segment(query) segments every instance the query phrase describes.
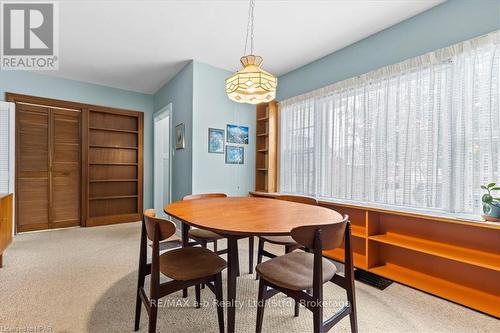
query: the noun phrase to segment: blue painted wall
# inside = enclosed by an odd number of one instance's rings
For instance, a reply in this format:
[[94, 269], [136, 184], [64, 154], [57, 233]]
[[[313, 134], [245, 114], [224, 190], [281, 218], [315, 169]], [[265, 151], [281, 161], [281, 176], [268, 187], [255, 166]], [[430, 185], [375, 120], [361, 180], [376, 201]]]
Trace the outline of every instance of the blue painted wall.
[[[247, 196], [249, 191], [254, 190], [255, 174], [255, 127], [256, 121], [255, 106], [236, 103], [229, 100], [225, 92], [225, 79], [233, 73], [206, 64], [194, 61], [193, 124], [193, 181], [192, 185], [193, 193], [223, 192], [229, 195]], [[208, 128], [226, 129], [227, 124], [249, 126], [249, 144], [244, 146], [244, 165], [225, 164], [225, 154], [208, 153]]]
[[279, 77], [277, 99], [282, 100], [346, 79], [395, 63], [496, 30], [500, 28], [500, 0], [449, 0], [444, 3], [418, 15], [318, 60]]
[[[172, 161], [172, 201], [180, 200], [184, 195], [192, 193], [193, 148], [193, 73], [194, 65], [191, 60], [178, 74], [154, 94], [154, 110], [158, 111], [170, 103], [172, 103], [172, 132], [177, 124], [185, 123], [185, 140], [186, 144], [185, 149], [178, 150], [173, 149], [174, 155]], [[174, 137], [172, 134], [172, 141], [174, 145]]]
[[148, 207], [152, 206], [152, 172], [153, 168], [152, 159], [152, 149], [153, 145], [152, 126], [153, 96], [104, 86], [60, 78], [24, 71], [0, 71], [0, 100], [5, 100], [5, 93], [9, 92], [79, 102], [97, 105], [121, 108], [144, 112], [144, 206]]

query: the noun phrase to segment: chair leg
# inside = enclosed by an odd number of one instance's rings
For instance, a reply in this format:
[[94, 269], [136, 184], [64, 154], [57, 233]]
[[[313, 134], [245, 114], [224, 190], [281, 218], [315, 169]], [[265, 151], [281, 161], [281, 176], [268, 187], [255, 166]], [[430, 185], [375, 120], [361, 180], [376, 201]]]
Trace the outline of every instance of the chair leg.
[[[201, 241], [201, 247], [203, 248], [207, 248], [207, 241]], [[205, 283], [201, 284], [201, 289], [205, 289], [205, 284], [203, 284]]]
[[217, 253], [217, 240], [214, 240], [213, 249], [214, 247], [214, 253]]
[[138, 331], [139, 330], [140, 318], [141, 314], [142, 302], [140, 297], [139, 294], [140, 287], [138, 287], [137, 292], [136, 307], [135, 316], [135, 320], [134, 331]]
[[222, 279], [222, 274], [218, 273], [215, 278], [215, 285], [217, 305], [217, 311], [219, 330], [220, 333], [224, 333], [224, 307], [223, 300]]
[[252, 236], [253, 237], [249, 237], [249, 274], [253, 274], [253, 265], [254, 247], [254, 237]]
[[138, 331], [140, 323], [140, 319], [142, 306], [142, 301], [140, 297], [140, 291], [144, 286], [145, 277], [146, 273], [147, 253], [147, 246], [146, 231], [144, 221], [142, 224], [141, 234], [140, 253], [139, 257], [138, 280], [136, 300], [135, 323], [134, 327], [134, 331]]
[[[236, 274], [238, 278], [240, 275], [240, 271], [239, 254], [239, 249], [236, 253], [235, 258], [237, 264], [236, 265], [236, 269], [237, 267]], [[236, 240], [236, 244], [238, 244], [238, 240]], [[237, 247], [236, 247], [237, 249], [239, 248]]]
[[[190, 227], [188, 224], [184, 223], [182, 223], [182, 235], [181, 233], [182, 239], [182, 247], [188, 247], [189, 241], [189, 237], [188, 233], [190, 229]], [[182, 297], [184, 298], [188, 297], [188, 289], [186, 288], [184, 288], [182, 292]]]
[[150, 301], [151, 309], [150, 307], [149, 321], [149, 325], [148, 332], [151, 333], [156, 333], [157, 315], [157, 305], [158, 299], [151, 299]]
[[264, 294], [266, 287], [266, 286], [261, 278], [259, 282], [258, 297], [257, 308], [256, 329], [256, 333], [261, 333], [262, 331], [263, 319], [265, 304], [266, 300], [264, 298]]
[[321, 302], [317, 304], [316, 305], [312, 312], [313, 312], [313, 332], [316, 333], [322, 333], [323, 329], [323, 311], [322, 307]]
[[[264, 247], [264, 240], [260, 238], [259, 237], [258, 247], [257, 264], [257, 265], [261, 263], [262, 261], [263, 254], [262, 254]], [[258, 272], [256, 275], [256, 280], [258, 280]]]
[[198, 284], [196, 285], [195, 286], [195, 292], [196, 304], [196, 308], [200, 308], [201, 306], [201, 300], [200, 285]]
[[297, 317], [299, 316], [300, 310], [300, 303], [296, 300], [295, 299], [294, 310], [294, 316]]
[[347, 292], [347, 297], [349, 304], [351, 308], [351, 312], [349, 316], [350, 318], [351, 331], [352, 333], [356, 333], [358, 332], [357, 323], [357, 317], [356, 304], [354, 288], [354, 281], [348, 281]]

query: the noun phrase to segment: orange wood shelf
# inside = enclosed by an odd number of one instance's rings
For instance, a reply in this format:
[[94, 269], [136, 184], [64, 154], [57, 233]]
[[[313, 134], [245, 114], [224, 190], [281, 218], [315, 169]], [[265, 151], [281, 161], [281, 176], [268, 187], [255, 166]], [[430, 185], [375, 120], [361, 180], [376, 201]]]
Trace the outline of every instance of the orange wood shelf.
[[[343, 248], [339, 248], [331, 250], [323, 251], [323, 254], [325, 257], [333, 259], [337, 261], [344, 262], [344, 260], [345, 252]], [[353, 252], [353, 255], [354, 265], [359, 268], [364, 269], [366, 270], [367, 266], [366, 265], [366, 256], [362, 254], [357, 252]]]
[[351, 226], [351, 232], [352, 236], [361, 238], [365, 238], [366, 236], [366, 229], [365, 227], [353, 224]]
[[[354, 266], [367, 271], [494, 316], [500, 317], [500, 232], [500, 224], [477, 222], [457, 218], [392, 210], [342, 202], [320, 201], [320, 205], [350, 216], [353, 248]], [[344, 258], [344, 249], [338, 248], [324, 252], [325, 257], [342, 262]], [[271, 198], [277, 197], [279, 193], [250, 192], [250, 195]]]
[[388, 263], [382, 266], [369, 269], [370, 272], [401, 283], [410, 286], [455, 302], [498, 317], [500, 316], [500, 297], [498, 296], [471, 288], [423, 273], [396, 265]]
[[369, 240], [379, 242], [404, 248], [444, 258], [493, 270], [500, 272], [500, 254], [488, 253], [488, 252], [465, 248], [464, 247], [433, 241], [425, 240], [413, 237], [389, 233], [387, 234], [371, 236], [370, 235]]

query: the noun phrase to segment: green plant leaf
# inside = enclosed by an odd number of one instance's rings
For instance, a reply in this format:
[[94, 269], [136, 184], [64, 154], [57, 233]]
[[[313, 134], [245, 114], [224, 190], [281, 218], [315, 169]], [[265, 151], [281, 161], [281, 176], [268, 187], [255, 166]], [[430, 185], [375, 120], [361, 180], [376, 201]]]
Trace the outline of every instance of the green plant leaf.
[[494, 198], [495, 200], [500, 202], [500, 197], [496, 198]]
[[486, 186], [482, 185], [481, 184], [481, 189], [488, 190], [488, 188]]
[[493, 197], [489, 194], [484, 194], [482, 197], [482, 202], [485, 203], [491, 203], [493, 201]]
[[490, 190], [500, 190], [500, 187], [494, 187]]
[[490, 188], [495, 186], [497, 184], [493, 182], [493, 183], [488, 184], [487, 187]]

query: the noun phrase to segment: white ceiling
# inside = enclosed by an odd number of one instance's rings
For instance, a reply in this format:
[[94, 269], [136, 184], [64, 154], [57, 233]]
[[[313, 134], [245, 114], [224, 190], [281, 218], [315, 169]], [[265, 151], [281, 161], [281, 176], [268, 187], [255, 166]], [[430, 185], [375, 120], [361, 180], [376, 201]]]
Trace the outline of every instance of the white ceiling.
[[[60, 69], [56, 72], [43, 72], [47, 74], [146, 93], [154, 93], [180, 70], [191, 58], [217, 67], [233, 71], [239, 69], [239, 59], [242, 55], [247, 21], [248, 1], [231, 0], [221, 1], [68, 1], [60, 3]], [[445, 0], [360, 0], [340, 1], [257, 0], [255, 10], [255, 53], [264, 57], [264, 68], [279, 76], [371, 35], [443, 2]]]

